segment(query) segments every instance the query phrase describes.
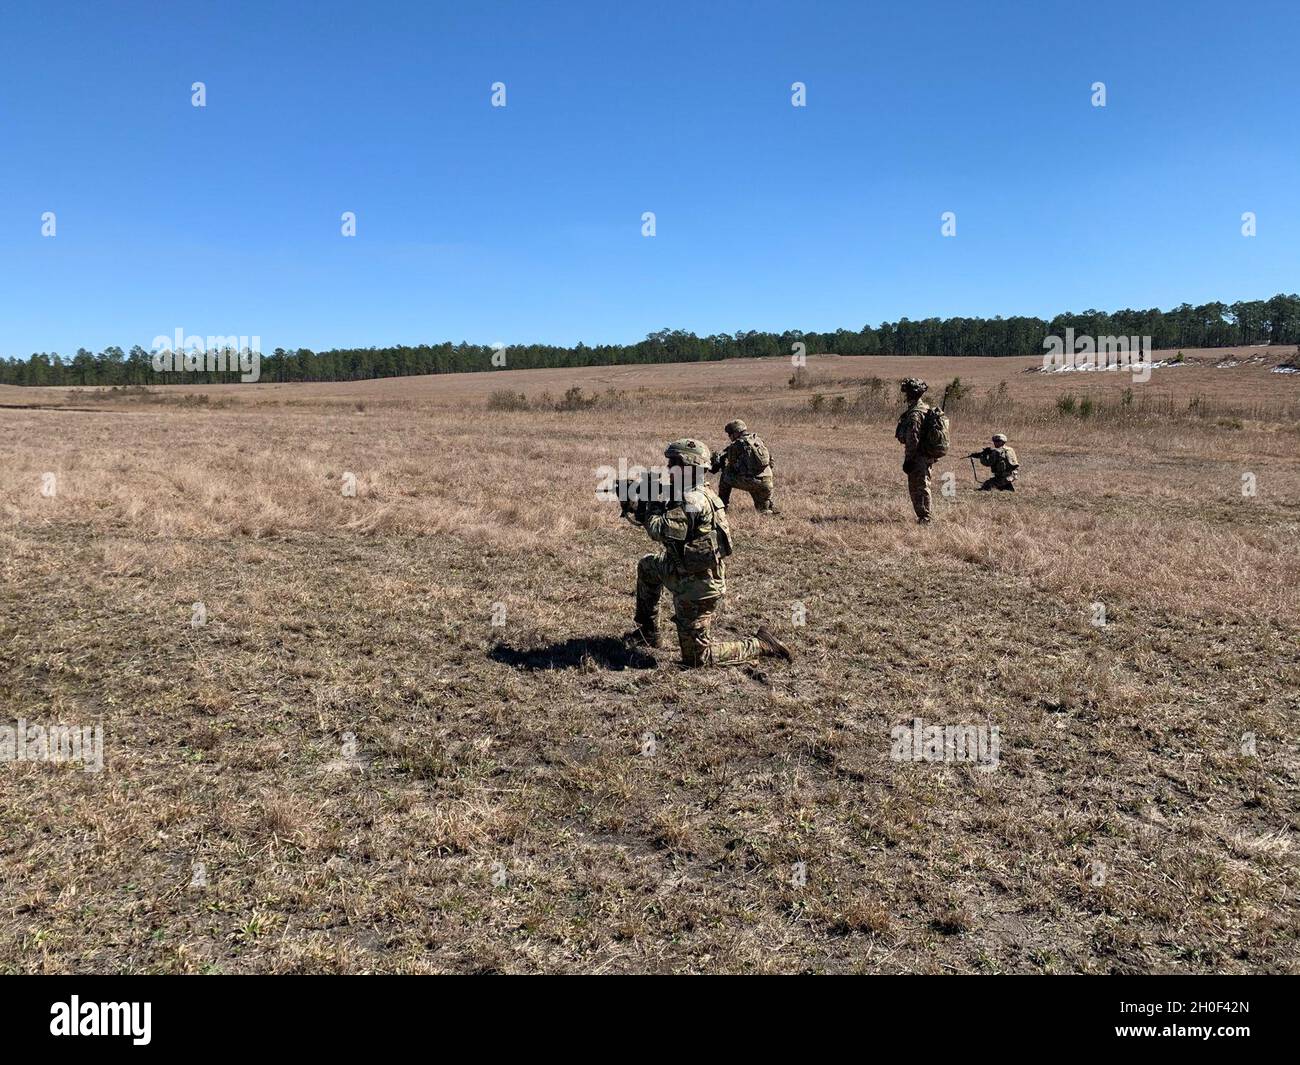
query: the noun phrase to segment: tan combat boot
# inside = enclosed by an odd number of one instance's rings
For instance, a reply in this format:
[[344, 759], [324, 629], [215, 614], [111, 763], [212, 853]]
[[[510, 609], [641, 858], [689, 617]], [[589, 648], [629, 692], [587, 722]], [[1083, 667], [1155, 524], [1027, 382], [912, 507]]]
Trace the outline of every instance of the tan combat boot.
[[792, 651], [788, 646], [778, 639], [765, 627], [760, 627], [756, 634], [757, 638], [762, 646], [762, 655], [782, 658], [788, 662], [792, 662], [794, 658]]

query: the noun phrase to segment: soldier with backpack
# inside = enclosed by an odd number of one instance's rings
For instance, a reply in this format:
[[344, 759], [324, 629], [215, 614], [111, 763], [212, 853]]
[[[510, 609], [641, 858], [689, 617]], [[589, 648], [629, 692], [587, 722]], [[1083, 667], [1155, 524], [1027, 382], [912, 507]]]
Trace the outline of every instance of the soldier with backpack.
[[747, 639], [714, 642], [710, 636], [714, 615], [725, 592], [725, 558], [731, 554], [731, 538], [724, 505], [705, 480], [712, 456], [699, 441], [684, 439], [671, 442], [665, 451], [670, 477], [668, 498], [657, 502], [641, 500], [629, 517], [643, 528], [651, 539], [664, 546], [661, 552], [644, 555], [637, 568], [635, 629], [624, 637], [633, 645], [659, 647], [658, 609], [662, 591], [666, 588], [671, 595], [683, 664], [689, 667], [746, 663], [764, 655], [792, 660], [792, 651], [764, 627]]
[[772, 515], [779, 513], [772, 502], [774, 475], [774, 462], [768, 448], [758, 436], [749, 430], [742, 420], [733, 420], [723, 428], [731, 441], [723, 451], [714, 453], [711, 458], [711, 472], [722, 471], [719, 486], [719, 494], [724, 505], [728, 505], [732, 489], [737, 488], [752, 495], [756, 510], [763, 514]]
[[905, 450], [903, 469], [907, 475], [909, 493], [919, 524], [930, 524], [931, 518], [930, 467], [946, 454], [949, 441], [949, 421], [940, 407], [928, 405], [922, 398], [928, 389], [926, 382], [916, 378], [908, 378], [901, 382], [900, 388], [909, 403], [899, 420], [895, 435]]

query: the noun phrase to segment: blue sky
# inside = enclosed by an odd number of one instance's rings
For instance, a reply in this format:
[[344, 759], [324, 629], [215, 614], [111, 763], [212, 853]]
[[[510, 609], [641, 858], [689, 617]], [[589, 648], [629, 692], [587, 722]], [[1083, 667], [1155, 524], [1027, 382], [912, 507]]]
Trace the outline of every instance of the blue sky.
[[[0, 50], [0, 356], [142, 343], [171, 332], [261, 336], [263, 349], [431, 342], [632, 342], [663, 326], [698, 331], [855, 328], [902, 316], [1027, 314], [1265, 297], [1300, 287], [1299, 16], [1293, 3], [470, 3], [376, 3], [6, 3]], [[940, 236], [941, 212], [957, 213], [957, 237]], [[357, 237], [340, 236], [342, 212], [357, 212]], [[807, 84], [807, 107], [790, 106], [792, 82]], [[1258, 236], [1241, 236], [1242, 212], [1257, 213]], [[192, 82], [206, 83], [207, 107], [191, 107]], [[1107, 107], [1091, 106], [1092, 82], [1106, 82]], [[642, 212], [656, 212], [657, 236], [641, 236]], [[57, 236], [40, 236], [44, 211], [56, 212]], [[489, 105], [495, 81], [506, 83], [507, 107]]]

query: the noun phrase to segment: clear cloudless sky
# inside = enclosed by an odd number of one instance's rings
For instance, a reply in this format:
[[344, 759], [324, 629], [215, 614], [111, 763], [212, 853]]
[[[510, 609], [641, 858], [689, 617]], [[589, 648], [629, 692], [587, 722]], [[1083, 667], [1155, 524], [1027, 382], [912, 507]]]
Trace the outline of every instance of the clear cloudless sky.
[[[0, 356], [142, 344], [172, 333], [261, 336], [263, 349], [433, 342], [632, 342], [663, 326], [698, 332], [856, 328], [902, 317], [1035, 314], [1262, 298], [1300, 288], [1300, 15], [1294, 2], [707, 2], [407, 2], [19, 2], [0, 11]], [[957, 213], [957, 237], [940, 236], [942, 212]], [[340, 235], [342, 212], [356, 212], [357, 237]], [[491, 107], [491, 83], [506, 83], [507, 107]], [[41, 214], [56, 212], [57, 236], [41, 237]], [[790, 106], [794, 81], [807, 84], [807, 107]], [[1256, 212], [1258, 236], [1241, 236], [1244, 211]], [[190, 105], [194, 81], [206, 83], [207, 107]], [[1091, 106], [1093, 82], [1106, 83], [1107, 107]], [[641, 236], [644, 211], [656, 212], [657, 236]]]

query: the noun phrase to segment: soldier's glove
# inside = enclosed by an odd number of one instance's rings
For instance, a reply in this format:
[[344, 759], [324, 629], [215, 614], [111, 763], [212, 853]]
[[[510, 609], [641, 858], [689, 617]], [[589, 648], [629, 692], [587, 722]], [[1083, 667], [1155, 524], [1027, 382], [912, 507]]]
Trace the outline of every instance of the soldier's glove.
[[723, 467], [723, 457], [721, 453], [714, 451], [711, 456], [711, 460], [710, 473], [716, 473]]
[[644, 500], [639, 500], [636, 504], [632, 519], [638, 524], [644, 525], [649, 515], [662, 514], [668, 509], [666, 501]]

